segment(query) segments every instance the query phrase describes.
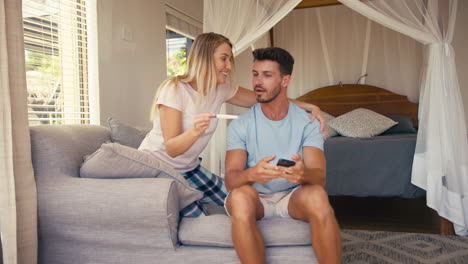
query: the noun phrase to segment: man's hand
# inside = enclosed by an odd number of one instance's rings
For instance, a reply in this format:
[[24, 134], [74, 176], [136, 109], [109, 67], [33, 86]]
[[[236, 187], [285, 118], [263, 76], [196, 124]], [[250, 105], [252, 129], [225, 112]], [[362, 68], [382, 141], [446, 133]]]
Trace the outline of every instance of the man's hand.
[[304, 181], [304, 173], [305, 167], [300, 155], [296, 153], [292, 156], [291, 160], [295, 161], [297, 163], [293, 166], [289, 167], [282, 167], [280, 166], [278, 167], [281, 172], [281, 177], [285, 178], [287, 180], [292, 183], [297, 183], [302, 184]]
[[278, 166], [268, 163], [271, 161], [275, 159], [276, 155], [271, 155], [273, 156], [266, 157], [261, 160], [257, 163], [255, 167], [252, 167], [250, 172], [249, 175], [249, 181], [252, 182], [257, 182], [263, 184], [267, 183], [272, 180], [278, 178], [282, 177], [283, 172], [281, 172]]

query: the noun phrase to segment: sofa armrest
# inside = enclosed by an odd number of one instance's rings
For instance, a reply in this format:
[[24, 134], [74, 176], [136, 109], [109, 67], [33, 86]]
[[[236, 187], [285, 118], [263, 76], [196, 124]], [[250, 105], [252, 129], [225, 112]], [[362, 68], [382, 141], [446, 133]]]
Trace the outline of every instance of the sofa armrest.
[[108, 247], [124, 245], [131, 248], [151, 247], [158, 248], [174, 248], [177, 243], [177, 232], [179, 217], [178, 198], [175, 181], [170, 179], [150, 178], [115, 179], [93, 179], [69, 177], [65, 176], [53, 177], [55, 181], [38, 181], [38, 197], [39, 237], [42, 243], [47, 243], [48, 240], [71, 240], [81, 243], [101, 245], [105, 243]]

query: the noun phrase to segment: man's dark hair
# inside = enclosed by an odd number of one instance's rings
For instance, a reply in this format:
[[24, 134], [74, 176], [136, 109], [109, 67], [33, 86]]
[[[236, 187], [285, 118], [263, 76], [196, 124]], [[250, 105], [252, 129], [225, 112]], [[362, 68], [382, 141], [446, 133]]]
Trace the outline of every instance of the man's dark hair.
[[293, 69], [294, 59], [291, 54], [287, 51], [281, 48], [275, 47], [269, 48], [262, 48], [254, 50], [253, 53], [254, 61], [258, 61], [269, 60], [274, 61], [278, 63], [280, 67], [280, 71], [282, 75], [291, 75]]

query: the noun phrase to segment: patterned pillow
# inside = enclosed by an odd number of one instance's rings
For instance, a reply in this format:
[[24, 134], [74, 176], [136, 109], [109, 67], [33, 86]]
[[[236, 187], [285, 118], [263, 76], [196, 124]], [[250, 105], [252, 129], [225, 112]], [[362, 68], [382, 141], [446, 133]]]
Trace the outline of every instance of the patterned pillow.
[[333, 128], [340, 134], [344, 136], [356, 138], [368, 138], [373, 137], [382, 133], [391, 127], [398, 123], [389, 118], [370, 110], [362, 108], [359, 108], [354, 110], [340, 116], [330, 121], [329, 125]]
[[326, 127], [325, 136], [325, 140], [331, 137], [338, 135], [338, 132], [330, 126], [330, 121], [335, 118], [335, 117], [327, 113], [322, 111], [322, 114], [326, 121]]

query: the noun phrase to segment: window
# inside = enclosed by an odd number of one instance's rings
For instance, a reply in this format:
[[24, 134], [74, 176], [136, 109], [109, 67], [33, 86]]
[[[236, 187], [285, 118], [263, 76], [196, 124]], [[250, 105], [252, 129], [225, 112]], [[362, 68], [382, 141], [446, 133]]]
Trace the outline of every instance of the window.
[[186, 63], [191, 46], [196, 36], [202, 32], [202, 24], [195, 19], [168, 5], [166, 5], [166, 47], [167, 69], [167, 77], [184, 74], [187, 66]]
[[177, 33], [170, 30], [166, 30], [166, 47], [167, 69], [167, 77], [170, 77], [184, 74], [186, 69], [187, 65], [186, 61], [192, 44], [194, 40], [183, 35]]
[[88, 18], [89, 0], [23, 0], [23, 16], [24, 38], [29, 121], [30, 125], [45, 124], [91, 124], [90, 97], [89, 63]]

